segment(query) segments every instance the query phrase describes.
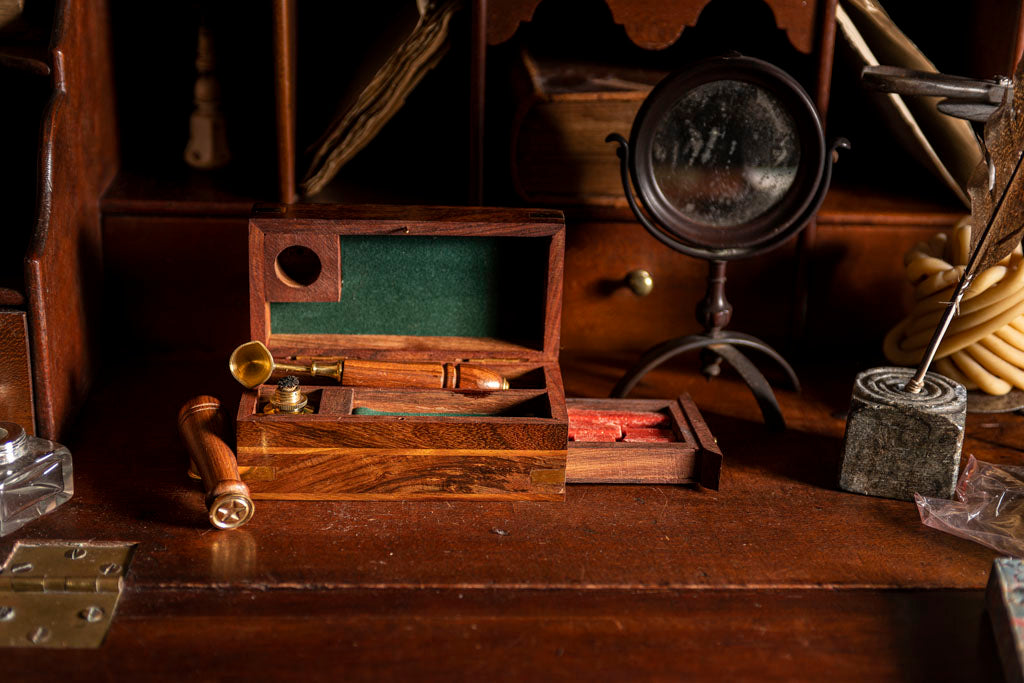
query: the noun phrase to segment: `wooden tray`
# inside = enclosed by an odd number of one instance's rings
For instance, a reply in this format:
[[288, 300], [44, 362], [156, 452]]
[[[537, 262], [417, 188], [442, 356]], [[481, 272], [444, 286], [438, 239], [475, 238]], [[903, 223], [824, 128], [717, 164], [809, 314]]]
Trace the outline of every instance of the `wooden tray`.
[[616, 411], [663, 412], [668, 415], [676, 441], [663, 443], [600, 442], [596, 443], [569, 441], [566, 475], [566, 483], [671, 484], [697, 484], [713, 490], [718, 490], [722, 459], [722, 454], [692, 399], [686, 393], [672, 400], [630, 399], [566, 399], [567, 408]]

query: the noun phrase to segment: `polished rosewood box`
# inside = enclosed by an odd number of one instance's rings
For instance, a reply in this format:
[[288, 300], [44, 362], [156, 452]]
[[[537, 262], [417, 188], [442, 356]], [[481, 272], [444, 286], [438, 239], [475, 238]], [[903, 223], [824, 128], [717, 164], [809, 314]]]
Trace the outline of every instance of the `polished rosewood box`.
[[275, 388], [278, 372], [268, 384], [243, 393], [236, 421], [238, 462], [255, 499], [402, 499], [561, 500], [564, 496], [567, 447], [567, 414], [558, 360], [564, 248], [564, 218], [557, 210], [384, 206], [258, 205], [249, 223], [251, 337], [266, 344], [278, 362], [307, 363], [316, 360], [424, 361], [485, 366], [505, 375], [509, 389], [487, 392], [447, 388], [347, 387], [325, 378], [301, 378], [312, 412], [305, 414], [263, 414], [262, 407]]

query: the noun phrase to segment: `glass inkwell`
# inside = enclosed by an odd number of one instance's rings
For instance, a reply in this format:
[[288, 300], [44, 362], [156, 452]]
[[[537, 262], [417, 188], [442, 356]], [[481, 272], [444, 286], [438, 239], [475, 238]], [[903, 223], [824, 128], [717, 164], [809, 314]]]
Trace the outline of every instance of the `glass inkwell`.
[[50, 512], [71, 498], [73, 494], [72, 459], [69, 450], [60, 444], [44, 439], [28, 435], [22, 427], [14, 423], [0, 421], [0, 536], [5, 535]]

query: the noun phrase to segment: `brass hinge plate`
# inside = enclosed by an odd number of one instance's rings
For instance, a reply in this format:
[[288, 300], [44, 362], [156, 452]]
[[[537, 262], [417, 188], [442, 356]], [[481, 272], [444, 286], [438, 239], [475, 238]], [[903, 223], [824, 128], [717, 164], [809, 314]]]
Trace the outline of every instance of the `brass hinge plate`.
[[66, 542], [40, 543], [19, 541], [0, 570], [0, 647], [27, 647], [61, 649], [94, 649], [99, 647], [105, 638], [113, 619], [123, 587], [123, 581], [135, 544], [127, 543], [92, 543]]

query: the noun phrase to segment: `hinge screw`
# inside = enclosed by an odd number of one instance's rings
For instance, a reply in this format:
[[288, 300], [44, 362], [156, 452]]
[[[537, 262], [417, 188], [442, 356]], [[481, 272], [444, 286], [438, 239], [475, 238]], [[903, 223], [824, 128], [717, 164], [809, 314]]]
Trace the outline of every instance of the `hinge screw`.
[[74, 547], [69, 550], [65, 553], [65, 557], [69, 559], [76, 560], [85, 557], [87, 553], [86, 549], [79, 547]]
[[31, 563], [26, 562], [15, 565], [11, 568], [11, 572], [15, 574], [26, 573], [32, 571], [33, 567]]
[[10, 606], [0, 606], [0, 622], [13, 620], [15, 613], [15, 609]]
[[102, 575], [107, 576], [118, 573], [121, 568], [118, 564], [110, 563], [101, 566], [99, 570]]
[[102, 608], [95, 606], [91, 606], [79, 612], [79, 617], [90, 623], [94, 623], [103, 619], [104, 615], [104, 611]]
[[44, 627], [38, 627], [28, 634], [28, 640], [34, 644], [39, 644], [47, 641], [50, 637], [50, 631]]

